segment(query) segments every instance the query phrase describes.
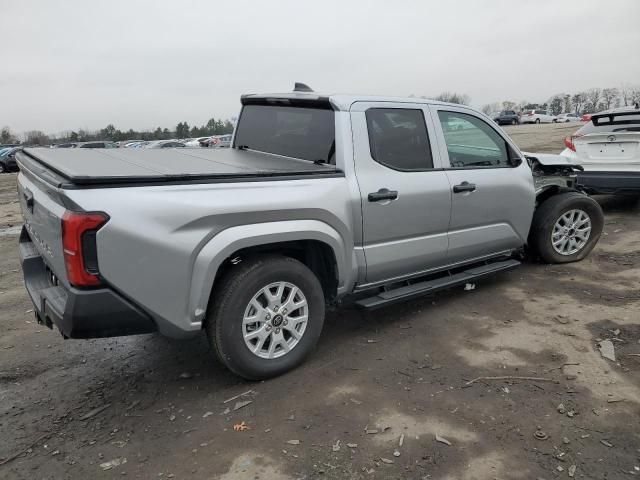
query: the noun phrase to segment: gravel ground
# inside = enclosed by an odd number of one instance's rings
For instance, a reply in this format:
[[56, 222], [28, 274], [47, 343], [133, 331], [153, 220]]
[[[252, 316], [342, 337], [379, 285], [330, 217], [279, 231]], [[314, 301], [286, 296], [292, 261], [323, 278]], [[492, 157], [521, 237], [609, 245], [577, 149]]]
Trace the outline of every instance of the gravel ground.
[[[367, 314], [347, 305], [330, 313], [317, 350], [301, 368], [268, 382], [250, 383], [236, 378], [215, 361], [203, 338], [179, 342], [153, 335], [85, 341], [63, 340], [58, 333], [36, 324], [21, 279], [16, 245], [19, 216], [16, 201], [15, 175], [0, 176], [0, 321], [5, 328], [0, 342], [0, 479], [114, 478], [281, 479], [314, 478], [341, 479], [551, 479], [556, 478], [623, 479], [640, 475], [640, 315], [640, 220], [637, 202], [609, 197], [599, 199], [606, 212], [605, 234], [592, 254], [580, 263], [558, 266], [531, 264], [478, 283], [475, 291], [453, 290]], [[560, 152], [563, 137], [577, 129], [575, 125], [532, 125], [505, 128], [525, 151]], [[602, 359], [597, 342], [611, 339], [617, 361]], [[489, 379], [481, 377], [533, 377], [541, 379]], [[233, 430], [241, 421], [249, 428], [241, 432]]]

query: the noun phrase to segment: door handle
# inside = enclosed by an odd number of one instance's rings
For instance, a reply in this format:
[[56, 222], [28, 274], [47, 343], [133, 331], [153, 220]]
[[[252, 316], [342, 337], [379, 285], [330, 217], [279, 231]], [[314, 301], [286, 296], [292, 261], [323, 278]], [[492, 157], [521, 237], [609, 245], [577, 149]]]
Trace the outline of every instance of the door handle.
[[398, 191], [393, 191], [386, 188], [382, 188], [377, 191], [378, 192], [368, 193], [368, 202], [374, 202], [386, 200], [393, 200], [397, 199], [398, 195]]
[[453, 192], [455, 193], [472, 192], [476, 190], [476, 185], [472, 183], [466, 182], [468, 181], [463, 181], [461, 184], [453, 186]]

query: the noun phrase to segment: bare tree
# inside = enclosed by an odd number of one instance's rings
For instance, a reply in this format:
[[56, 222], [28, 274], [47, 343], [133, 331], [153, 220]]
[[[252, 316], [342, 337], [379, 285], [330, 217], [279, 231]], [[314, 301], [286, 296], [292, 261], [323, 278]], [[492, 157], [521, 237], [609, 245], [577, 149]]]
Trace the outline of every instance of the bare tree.
[[638, 108], [640, 107], [640, 86], [634, 86], [629, 89], [630, 95], [630, 104]]
[[454, 92], [443, 92], [433, 99], [440, 101], [451, 103], [466, 105], [469, 105], [471, 98], [466, 94], [462, 94]]
[[602, 106], [607, 110], [613, 106], [615, 101], [618, 96], [618, 88], [604, 88], [602, 91]]
[[596, 112], [598, 108], [602, 91], [600, 88], [593, 88], [587, 91], [586, 98], [586, 103], [585, 108], [591, 113]]
[[558, 115], [562, 113], [563, 107], [563, 95], [559, 94], [554, 96], [550, 99], [547, 102], [548, 107], [552, 115]]
[[25, 144], [30, 145], [47, 145], [50, 141], [47, 135], [41, 131], [37, 130], [33, 130], [31, 131], [25, 132], [24, 136], [25, 138]]
[[490, 115], [491, 113], [499, 111], [501, 107], [499, 103], [495, 102], [487, 104], [486, 104], [482, 107], [481, 111], [487, 115]]
[[502, 104], [502, 108], [505, 110], [512, 110], [515, 108], [516, 104], [515, 102], [511, 101], [503, 101]]
[[620, 96], [622, 100], [624, 106], [628, 106], [630, 102], [630, 88], [627, 84], [622, 84], [620, 88]]
[[564, 112], [567, 113], [571, 112], [572, 110], [571, 96], [570, 94], [566, 94], [565, 96], [564, 94]]
[[585, 104], [587, 95], [585, 92], [581, 92], [574, 94], [571, 99], [574, 107], [574, 112], [577, 114], [581, 114]]
[[0, 132], [0, 144], [9, 144], [18, 143], [17, 137], [12, 133], [9, 127], [3, 127], [1, 131]]

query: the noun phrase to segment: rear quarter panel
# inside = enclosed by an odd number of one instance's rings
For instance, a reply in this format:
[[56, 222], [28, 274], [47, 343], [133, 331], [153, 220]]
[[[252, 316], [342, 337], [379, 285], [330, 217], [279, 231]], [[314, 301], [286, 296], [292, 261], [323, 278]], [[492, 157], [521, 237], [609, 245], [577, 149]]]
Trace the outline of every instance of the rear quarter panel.
[[[193, 285], [194, 280], [202, 282], [202, 278], [193, 275], [195, 262], [205, 246], [224, 231], [238, 226], [255, 225], [255, 230], [260, 231], [260, 226], [278, 222], [297, 220], [315, 220], [327, 225], [340, 236], [347, 252], [353, 252], [352, 213], [346, 179], [341, 178], [328, 178], [234, 183], [201, 184], [70, 190], [67, 195], [85, 209], [104, 211], [110, 216], [109, 222], [97, 234], [98, 257], [101, 274], [112, 286], [142, 306], [157, 319], [160, 332], [173, 336], [199, 330], [204, 312], [192, 304], [193, 291], [200, 291], [203, 285]], [[342, 270], [351, 272], [351, 265], [345, 265]], [[278, 241], [278, 235], [271, 235], [271, 241]], [[352, 263], [351, 256], [345, 262]], [[289, 232], [282, 232], [284, 238]]]

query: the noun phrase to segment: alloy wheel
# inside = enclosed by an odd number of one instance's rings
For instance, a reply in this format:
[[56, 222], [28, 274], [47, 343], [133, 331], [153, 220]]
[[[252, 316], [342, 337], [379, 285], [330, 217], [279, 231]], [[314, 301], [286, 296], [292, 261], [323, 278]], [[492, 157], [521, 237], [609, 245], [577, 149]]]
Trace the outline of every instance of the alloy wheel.
[[274, 359], [284, 356], [299, 344], [305, 332], [308, 322], [309, 310], [307, 300], [301, 289], [289, 282], [276, 282], [261, 288], [251, 299], [245, 310], [242, 325], [242, 332], [246, 347], [255, 355], [264, 359]]

